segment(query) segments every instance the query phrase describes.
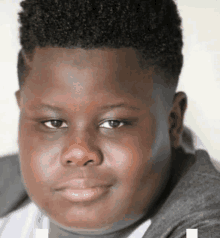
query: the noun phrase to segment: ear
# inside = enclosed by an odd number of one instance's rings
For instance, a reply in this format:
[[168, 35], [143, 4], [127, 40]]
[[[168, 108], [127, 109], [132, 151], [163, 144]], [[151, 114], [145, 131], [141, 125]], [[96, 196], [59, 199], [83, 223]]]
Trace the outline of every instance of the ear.
[[173, 148], [177, 148], [180, 146], [182, 133], [183, 131], [183, 125], [184, 117], [187, 106], [187, 97], [185, 93], [183, 92], [179, 92], [175, 94], [173, 101], [173, 106], [170, 112], [169, 117], [169, 129], [171, 145]]
[[15, 92], [15, 95], [18, 107], [20, 108], [20, 90], [19, 90]]
[[[27, 55], [25, 53], [23, 49], [22, 48], [21, 53], [22, 55], [24, 60], [24, 64], [27, 66], [31, 67], [31, 61]], [[30, 55], [29, 54], [29, 56], [30, 56]]]

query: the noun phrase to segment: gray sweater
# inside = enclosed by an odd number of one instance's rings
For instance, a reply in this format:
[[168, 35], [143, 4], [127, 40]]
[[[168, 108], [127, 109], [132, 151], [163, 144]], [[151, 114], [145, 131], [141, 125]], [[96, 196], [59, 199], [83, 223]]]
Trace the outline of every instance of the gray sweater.
[[[173, 160], [171, 176], [169, 181], [163, 193], [160, 197], [150, 213], [150, 217], [152, 223], [145, 234], [143, 238], [186, 238], [186, 229], [198, 229], [199, 238], [215, 238], [220, 237], [220, 174], [211, 163], [208, 153], [204, 150], [197, 150], [195, 155], [187, 153], [181, 148], [172, 152], [172, 160]], [[23, 207], [31, 201], [27, 194], [21, 181], [21, 176], [18, 157], [17, 155], [4, 157], [0, 159], [0, 217], [5, 216], [11, 212]], [[149, 218], [149, 216], [138, 222], [139, 224]], [[136, 225], [133, 226], [135, 230]]]

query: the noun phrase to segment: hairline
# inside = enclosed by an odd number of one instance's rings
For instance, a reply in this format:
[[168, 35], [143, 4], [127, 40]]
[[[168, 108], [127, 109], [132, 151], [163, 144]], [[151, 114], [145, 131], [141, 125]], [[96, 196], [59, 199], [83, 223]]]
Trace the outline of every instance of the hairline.
[[[150, 59], [150, 60], [146, 61], [138, 50], [132, 47], [119, 47], [121, 48], [108, 47], [102, 46], [104, 47], [83, 48], [79, 46], [65, 47], [48, 46], [46, 47], [35, 47], [35, 50], [30, 54], [26, 54], [23, 49], [20, 51], [22, 55], [24, 63], [25, 70], [24, 71], [26, 72], [20, 72], [19, 67], [18, 65], [19, 76], [21, 80], [23, 78], [20, 83], [19, 81], [19, 87], [21, 91], [25, 85], [25, 79], [28, 75], [31, 68], [30, 64], [33, 60], [35, 52], [36, 52], [36, 48], [51, 48], [72, 49], [80, 49], [87, 50], [106, 49], [110, 49], [115, 50], [123, 48], [127, 49], [132, 48], [135, 52], [138, 62], [138, 64], [141, 70], [144, 70], [152, 68], [156, 76], [153, 81], [153, 89], [154, 93], [159, 92], [159, 94], [162, 98], [166, 98], [165, 94], [170, 94], [174, 96], [169, 97], [168, 101], [165, 100], [165, 107], [169, 109], [172, 105], [172, 98], [170, 97], [174, 97], [175, 91], [177, 87], [177, 85], [170, 85], [164, 81], [174, 77], [173, 76], [164, 70]], [[31, 61], [28, 63], [25, 61]], [[178, 83], [178, 80], [174, 80], [177, 81]], [[170, 86], [169, 88], [167, 87]]]

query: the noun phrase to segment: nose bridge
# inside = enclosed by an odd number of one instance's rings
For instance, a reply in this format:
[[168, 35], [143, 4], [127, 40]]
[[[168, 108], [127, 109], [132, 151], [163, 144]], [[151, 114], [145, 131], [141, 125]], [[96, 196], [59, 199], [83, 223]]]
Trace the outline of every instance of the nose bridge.
[[95, 144], [96, 136], [96, 134], [93, 129], [87, 129], [76, 129], [70, 133], [65, 142], [62, 155], [62, 162], [65, 164], [70, 163], [79, 166], [84, 166], [88, 161], [97, 164], [99, 164], [101, 159], [100, 157], [100, 153], [97, 148]]
[[71, 149], [72, 148], [77, 148], [81, 150], [92, 150], [93, 144], [95, 140], [95, 136], [94, 133], [92, 135], [92, 131], [87, 129], [77, 129], [72, 132], [68, 138], [67, 146]]

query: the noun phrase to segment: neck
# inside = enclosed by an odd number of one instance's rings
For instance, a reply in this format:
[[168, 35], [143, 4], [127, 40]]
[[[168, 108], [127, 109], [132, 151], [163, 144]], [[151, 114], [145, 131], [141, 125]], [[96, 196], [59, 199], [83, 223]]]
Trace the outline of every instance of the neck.
[[68, 238], [126, 238], [136, 229], [144, 222], [148, 220], [148, 217], [146, 216], [140, 219], [133, 224], [123, 229], [108, 233], [104, 233], [99, 235], [95, 234], [89, 234], [85, 235], [73, 232], [68, 231], [64, 229], [50, 221], [50, 226], [49, 237], [47, 238], [59, 238], [63, 237]]

